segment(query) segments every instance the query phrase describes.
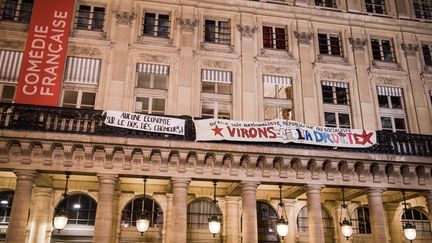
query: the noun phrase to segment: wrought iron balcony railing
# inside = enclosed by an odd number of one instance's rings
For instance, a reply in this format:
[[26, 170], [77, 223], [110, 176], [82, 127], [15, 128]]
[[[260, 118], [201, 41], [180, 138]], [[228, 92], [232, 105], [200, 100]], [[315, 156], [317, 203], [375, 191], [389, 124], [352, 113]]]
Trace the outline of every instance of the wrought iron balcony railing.
[[[186, 120], [185, 127], [185, 136], [165, 134], [153, 133], [108, 126], [103, 123], [104, 118], [102, 110], [92, 110], [68, 108], [10, 104], [8, 103], [0, 103], [0, 129], [69, 133], [78, 134], [109, 136], [117, 136], [156, 139], [194, 141], [195, 139], [195, 129], [191, 116], [185, 116], [178, 117]], [[259, 143], [260, 146], [284, 147], [306, 149], [344, 151], [386, 154], [404, 155], [425, 156], [432, 157], [432, 135], [425, 135], [401, 133], [395, 133], [383, 131], [377, 131], [377, 144], [369, 148], [362, 149], [352, 148], [337, 148], [299, 144]], [[222, 143], [242, 143], [225, 141]]]

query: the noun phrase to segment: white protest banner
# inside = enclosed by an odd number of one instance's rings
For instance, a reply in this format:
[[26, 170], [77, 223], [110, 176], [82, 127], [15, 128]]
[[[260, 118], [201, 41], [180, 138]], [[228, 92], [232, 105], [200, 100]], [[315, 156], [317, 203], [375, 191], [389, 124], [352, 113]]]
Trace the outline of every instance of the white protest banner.
[[172, 134], [179, 135], [184, 135], [185, 129], [185, 120], [175, 118], [155, 116], [143, 114], [124, 112], [109, 110], [103, 111], [106, 116], [104, 123], [109, 126], [112, 126], [129, 129], [138, 130], [149, 132], [160, 133]]
[[363, 148], [373, 146], [376, 142], [376, 132], [356, 129], [335, 128], [306, 125], [295, 121], [285, 120], [273, 120], [261, 122], [224, 120], [210, 119], [194, 120], [196, 131], [196, 141], [218, 141], [222, 140], [252, 142], [261, 142], [298, 143], [316, 145], [339, 147], [350, 147]]

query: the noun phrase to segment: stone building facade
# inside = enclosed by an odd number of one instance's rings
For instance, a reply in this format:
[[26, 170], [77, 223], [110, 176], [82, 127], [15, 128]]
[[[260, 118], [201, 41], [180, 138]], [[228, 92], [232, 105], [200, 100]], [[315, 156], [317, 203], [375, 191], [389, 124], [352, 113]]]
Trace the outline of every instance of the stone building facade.
[[[58, 108], [13, 105], [20, 64], [25, 45], [32, 0], [0, 0], [0, 95], [1, 100], [0, 159], [0, 241], [19, 243], [24, 242], [224, 242], [228, 243], [279, 242], [405, 242], [401, 225], [406, 218], [415, 222], [418, 234], [416, 242], [431, 242], [432, 188], [432, 2], [427, 0], [184, 0], [76, 0], [61, 95]], [[255, 143], [194, 142], [192, 129], [183, 137], [148, 134], [104, 127], [101, 112], [106, 109], [158, 115], [224, 119], [258, 121], [273, 119], [289, 119], [311, 125], [372, 130], [379, 130], [379, 145], [363, 150]], [[52, 228], [53, 214], [60, 208], [68, 209], [72, 215], [66, 228], [59, 232]], [[136, 214], [145, 208], [152, 216], [150, 229], [142, 236], [135, 229]], [[276, 218], [285, 210], [288, 214], [289, 235], [280, 240], [275, 233]], [[207, 215], [216, 214], [222, 218], [222, 231], [214, 237], [207, 229]], [[347, 215], [353, 220], [354, 234], [348, 240], [342, 236], [339, 223]], [[63, 197], [66, 171], [71, 172], [67, 197]], [[213, 196], [213, 180], [217, 180], [217, 206], [210, 203]], [[343, 187], [349, 210], [341, 210]], [[404, 212], [402, 190], [406, 193], [409, 210]], [[282, 184], [283, 209], [279, 207], [279, 184]], [[143, 175], [148, 177], [145, 200], [143, 196]]]

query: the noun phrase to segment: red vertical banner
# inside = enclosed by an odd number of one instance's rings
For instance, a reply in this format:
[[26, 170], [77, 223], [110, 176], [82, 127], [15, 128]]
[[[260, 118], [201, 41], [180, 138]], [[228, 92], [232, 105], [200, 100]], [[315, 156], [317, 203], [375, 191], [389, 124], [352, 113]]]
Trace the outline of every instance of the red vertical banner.
[[61, 89], [63, 75], [67, 51], [68, 39], [73, 14], [74, 4], [75, 0], [35, 0], [32, 12], [23, 60], [21, 67], [15, 102], [22, 104], [57, 106]]

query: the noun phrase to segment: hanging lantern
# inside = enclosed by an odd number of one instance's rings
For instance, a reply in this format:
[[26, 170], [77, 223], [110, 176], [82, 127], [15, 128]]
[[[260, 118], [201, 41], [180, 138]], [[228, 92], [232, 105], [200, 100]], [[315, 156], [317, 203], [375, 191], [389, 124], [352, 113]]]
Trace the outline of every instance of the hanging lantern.
[[[59, 210], [54, 216], [53, 223], [53, 227], [59, 232], [67, 225], [68, 219], [67, 212], [64, 210]], [[70, 177], [71, 172], [66, 172], [66, 181], [63, 195], [62, 196], [63, 199], [67, 197], [68, 186], [68, 182]]]
[[279, 188], [280, 200], [279, 204], [278, 204], [282, 211], [281, 216], [277, 221], [276, 224], [276, 230], [279, 236], [283, 238], [284, 237], [288, 234], [288, 221], [284, 219], [284, 215], [286, 219], [287, 218], [287, 214], [283, 203], [282, 200], [282, 184], [279, 184]]
[[416, 229], [414, 224], [407, 221], [406, 216], [407, 211], [408, 213], [407, 206], [405, 195], [405, 191], [402, 191], [403, 198], [404, 204], [404, 210], [405, 222], [406, 220], [404, 227], [403, 225], [403, 230], [405, 238], [411, 242], [416, 238]]
[[[344, 218], [340, 223], [341, 231], [343, 236], [348, 240], [351, 236], [353, 232], [352, 226], [352, 222], [346, 218]], [[344, 188], [342, 188], [342, 197], [343, 201], [341, 207], [340, 218], [342, 218], [342, 210], [344, 209], [346, 210], [346, 214], [349, 215], [348, 209], [348, 205], [345, 203], [344, 192]]]
[[148, 229], [150, 225], [150, 220], [145, 211], [144, 205], [146, 192], [146, 187], [147, 177], [143, 177], [144, 187], [144, 197], [141, 210], [142, 212], [140, 216], [136, 221], [136, 227], [137, 229], [141, 234], [142, 237], [145, 231], [146, 232]]
[[[209, 217], [208, 224], [209, 230], [213, 235], [214, 238], [220, 231], [221, 227], [221, 222], [220, 218], [216, 215], [213, 215]], [[212, 203], [213, 202], [215, 206], [216, 207], [217, 207], [216, 192], [217, 181], [215, 180], [214, 179], [213, 184], [214, 190]]]

